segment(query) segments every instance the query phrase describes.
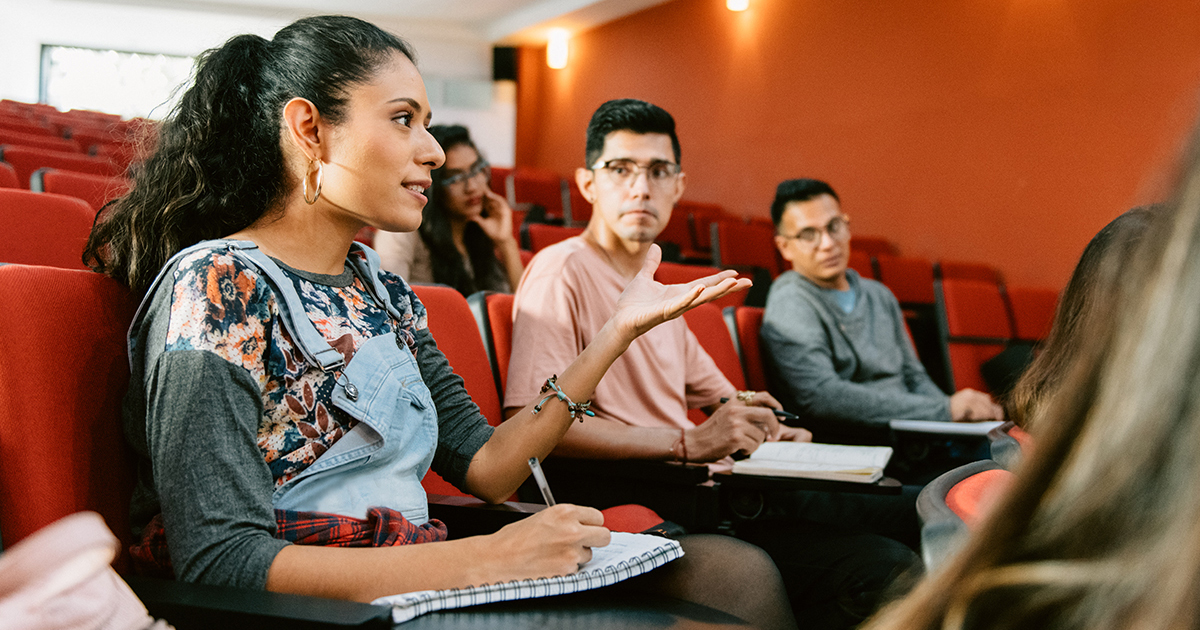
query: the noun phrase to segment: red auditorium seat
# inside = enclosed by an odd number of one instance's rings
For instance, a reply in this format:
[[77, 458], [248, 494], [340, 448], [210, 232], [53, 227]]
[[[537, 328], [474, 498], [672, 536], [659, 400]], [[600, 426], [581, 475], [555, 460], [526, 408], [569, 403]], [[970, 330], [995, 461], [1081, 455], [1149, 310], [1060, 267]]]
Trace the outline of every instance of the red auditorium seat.
[[934, 286], [934, 268], [931, 260], [918, 257], [880, 256], [875, 257], [879, 270], [879, 280], [889, 288], [901, 304], [931, 304], [935, 303]]
[[[500, 400], [484, 346], [465, 298], [453, 288], [434, 285], [417, 285], [412, 288], [427, 309], [429, 329], [456, 373], [464, 379], [464, 383], [472, 399], [479, 407], [481, 412], [492, 426], [497, 426], [503, 419]], [[422, 482], [427, 492], [446, 495], [468, 496], [431, 470]]]
[[1024, 341], [1042, 341], [1048, 336], [1053, 320], [1058, 299], [1058, 293], [1049, 289], [1025, 288], [1007, 288], [1006, 295], [1012, 310], [1015, 338]]
[[503, 167], [492, 166], [490, 186], [493, 192], [504, 197], [510, 204], [515, 206], [515, 201], [511, 193], [511, 179], [512, 169]]
[[980, 372], [980, 365], [1001, 351], [1012, 337], [1012, 328], [999, 286], [992, 282], [949, 278], [936, 283], [939, 312], [944, 323], [943, 331], [948, 357], [953, 391], [967, 387], [983, 391], [989, 391]]
[[938, 277], [945, 278], [975, 280], [990, 282], [1000, 284], [1002, 279], [998, 270], [991, 266], [983, 263], [962, 261], [943, 260], [938, 263], [935, 273]]
[[565, 183], [569, 194], [568, 197], [570, 213], [569, 219], [569, 223], [573, 225], [586, 225], [590, 220], [593, 208], [591, 203], [584, 197], [573, 180], [567, 179]]
[[749, 224], [735, 220], [719, 220], [711, 223], [711, 245], [713, 265], [720, 268], [731, 268], [741, 270], [764, 269], [774, 277], [780, 273], [774, 240], [774, 230], [761, 225]]
[[535, 223], [531, 223], [524, 226], [527, 231], [529, 250], [535, 254], [544, 248], [582, 233], [584, 228], [552, 225]]
[[32, 191], [66, 195], [84, 199], [96, 212], [107, 202], [122, 196], [128, 191], [130, 184], [128, 180], [122, 177], [113, 177], [48, 168], [36, 170], [31, 177], [30, 185]]
[[725, 216], [724, 210], [718, 204], [681, 200], [676, 205], [675, 211], [683, 210], [688, 221], [691, 240], [693, 249], [700, 252], [711, 252], [711, 224]]
[[[685, 313], [684, 317], [689, 328], [697, 338], [701, 346], [721, 371], [737, 390], [747, 390], [742, 363], [720, 308], [711, 304], [704, 304]], [[688, 415], [694, 423], [701, 424], [708, 418], [701, 409], [690, 409]]]
[[768, 386], [759, 332], [763, 324], [764, 308], [742, 306], [731, 311], [727, 309], [725, 313], [727, 325], [732, 318], [739, 354], [745, 375], [745, 380], [749, 388], [758, 391], [768, 391]]
[[42, 136], [54, 138], [55, 137], [62, 138], [52, 129], [40, 124], [33, 120], [25, 118], [20, 118], [12, 116], [0, 116], [0, 131]]
[[852, 235], [852, 248], [872, 256], [895, 256], [899, 254], [898, 249], [894, 243], [883, 237]]
[[934, 570], [950, 558], [963, 542], [972, 526], [976, 524], [1009, 486], [1014, 475], [990, 460], [980, 460], [951, 470], [934, 479], [921, 490], [916, 505], [921, 524], [921, 552], [927, 570]]
[[122, 175], [123, 170], [107, 158], [93, 157], [81, 154], [66, 153], [13, 145], [0, 146], [0, 160], [9, 163], [15, 169], [22, 188], [29, 189], [32, 173], [40, 168], [47, 167], [112, 177]]
[[508, 368], [511, 355], [514, 295], [505, 293], [479, 292], [468, 297], [468, 301], [484, 341], [492, 367], [497, 390], [502, 398], [506, 389]]
[[81, 145], [74, 140], [43, 134], [32, 134], [6, 130], [0, 127], [0, 145], [14, 145], [38, 148], [67, 153], [82, 153]]
[[[662, 284], [680, 284], [689, 283], [704, 277], [721, 272], [717, 267], [661, 262], [653, 278]], [[719, 308], [741, 306], [744, 302], [747, 291], [743, 290], [718, 299], [711, 303]], [[744, 274], [740, 274], [744, 277], [749, 277]]]
[[848, 267], [856, 271], [860, 276], [870, 279], [877, 279], [872, 262], [871, 254], [853, 249], [850, 254]]
[[20, 188], [16, 172], [12, 166], [4, 162], [0, 162], [0, 188]]
[[0, 345], [0, 354], [21, 359], [0, 362], [0, 506], [0, 536], [7, 547], [51, 522], [81, 510], [100, 512], [112, 532], [123, 542], [115, 565], [119, 571], [127, 568], [130, 539], [129, 504], [134, 482], [133, 457], [124, 439], [120, 406], [129, 377], [125, 335], [136, 304], [117, 282], [94, 272], [19, 265], [0, 266]]
[[13, 263], [57, 267], [67, 269], [86, 269], [81, 260], [84, 247], [92, 226], [94, 212], [84, 200], [66, 196], [6, 188], [0, 190], [0, 263]]
[[564, 189], [562, 178], [550, 171], [522, 167], [514, 170], [512, 176], [514, 200], [519, 205], [532, 204], [542, 206], [546, 211], [546, 217], [557, 219], [564, 217], [564, 203], [563, 199]]
[[671, 216], [656, 240], [661, 243], [670, 243], [675, 245], [679, 248], [681, 257], [686, 260], [708, 260], [712, 257], [707, 250], [703, 251], [696, 249], [691, 227], [691, 217], [686, 203], [680, 202], [673, 211]]

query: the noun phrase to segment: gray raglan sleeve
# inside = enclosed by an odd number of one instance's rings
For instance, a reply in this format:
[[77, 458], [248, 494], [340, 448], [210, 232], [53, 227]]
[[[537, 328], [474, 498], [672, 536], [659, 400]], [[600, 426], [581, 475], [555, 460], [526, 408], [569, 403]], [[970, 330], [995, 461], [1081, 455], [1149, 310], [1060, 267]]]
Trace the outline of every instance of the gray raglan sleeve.
[[828, 332], [814, 308], [800, 293], [800, 289], [789, 289], [772, 294], [760, 333], [765, 353], [769, 358], [773, 381], [784, 406], [804, 416], [859, 423], [881, 424], [893, 419], [948, 420], [948, 404], [944, 393], [933, 396], [882, 390], [842, 378], [835, 370]]
[[273, 480], [256, 442], [257, 427], [263, 411], [259, 388], [245, 370], [206, 350], [161, 352], [149, 368], [146, 375], [147, 437], [155, 484], [167, 532], [171, 559], [178, 580], [259, 589], [265, 588], [267, 574], [276, 554], [290, 543], [274, 538], [276, 524], [272, 502]]
[[465, 491], [464, 483], [471, 460], [492, 435], [493, 430], [467, 392], [463, 379], [453, 371], [443, 353], [439, 350], [431, 333], [426, 328], [416, 333], [418, 366], [423, 380], [430, 391], [438, 416], [438, 444], [432, 465], [433, 470], [458, 488]]

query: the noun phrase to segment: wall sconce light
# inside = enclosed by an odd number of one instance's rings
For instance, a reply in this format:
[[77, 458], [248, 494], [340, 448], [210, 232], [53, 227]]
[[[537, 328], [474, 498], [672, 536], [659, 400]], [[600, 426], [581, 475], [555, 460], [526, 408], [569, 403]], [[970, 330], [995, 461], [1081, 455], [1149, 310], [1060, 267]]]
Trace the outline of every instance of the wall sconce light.
[[547, 65], [553, 69], [562, 69], [566, 67], [569, 55], [569, 45], [570, 33], [565, 29], [555, 28], [550, 30], [548, 35], [547, 56]]
[[726, 5], [729, 10], [732, 11], [738, 12], [747, 10], [749, 6], [749, 0], [726, 0]]

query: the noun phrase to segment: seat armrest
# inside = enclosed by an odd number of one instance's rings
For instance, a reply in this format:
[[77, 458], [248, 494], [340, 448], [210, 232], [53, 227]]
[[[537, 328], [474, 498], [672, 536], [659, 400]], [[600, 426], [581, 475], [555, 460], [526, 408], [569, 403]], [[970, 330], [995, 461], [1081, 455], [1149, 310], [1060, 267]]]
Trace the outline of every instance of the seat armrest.
[[499, 504], [490, 504], [473, 497], [428, 494], [428, 501], [430, 517], [446, 523], [450, 540], [493, 533], [504, 526], [522, 519], [548, 507], [538, 504], [514, 502], [506, 502]]
[[216, 586], [134, 576], [124, 576], [127, 582], [153, 617], [166, 620], [178, 630], [206, 629], [222, 627], [253, 627], [261, 630], [286, 629], [332, 630], [354, 628], [384, 630], [392, 627], [391, 607], [346, 601], [231, 587]]

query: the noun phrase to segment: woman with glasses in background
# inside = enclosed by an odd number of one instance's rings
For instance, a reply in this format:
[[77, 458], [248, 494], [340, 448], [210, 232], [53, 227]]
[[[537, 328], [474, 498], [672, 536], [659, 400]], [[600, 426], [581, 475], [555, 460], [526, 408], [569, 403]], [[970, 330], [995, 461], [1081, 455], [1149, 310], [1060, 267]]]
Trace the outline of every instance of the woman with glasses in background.
[[512, 293], [519, 281], [524, 268], [512, 224], [512, 211], [504, 198], [490, 190], [490, 167], [480, 154], [465, 127], [458, 125], [436, 125], [428, 129], [446, 153], [445, 164], [431, 173], [433, 182], [423, 214], [422, 224], [417, 232], [400, 233], [378, 232], [373, 245], [380, 255], [383, 268], [399, 275], [410, 282], [446, 284], [466, 295], [482, 290]]

